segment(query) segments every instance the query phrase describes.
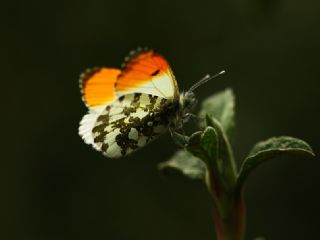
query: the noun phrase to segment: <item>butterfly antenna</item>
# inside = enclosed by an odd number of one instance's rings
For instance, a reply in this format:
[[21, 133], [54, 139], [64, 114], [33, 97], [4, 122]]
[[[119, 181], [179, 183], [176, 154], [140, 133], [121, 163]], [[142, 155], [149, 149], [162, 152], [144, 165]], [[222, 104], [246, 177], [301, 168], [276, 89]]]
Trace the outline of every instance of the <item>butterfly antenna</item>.
[[189, 92], [191, 92], [195, 90], [197, 88], [210, 80], [215, 78], [225, 73], [225, 70], [222, 70], [222, 71], [212, 76], [211, 76], [208, 74], [205, 76], [200, 80], [192, 86], [191, 87], [189, 90]]

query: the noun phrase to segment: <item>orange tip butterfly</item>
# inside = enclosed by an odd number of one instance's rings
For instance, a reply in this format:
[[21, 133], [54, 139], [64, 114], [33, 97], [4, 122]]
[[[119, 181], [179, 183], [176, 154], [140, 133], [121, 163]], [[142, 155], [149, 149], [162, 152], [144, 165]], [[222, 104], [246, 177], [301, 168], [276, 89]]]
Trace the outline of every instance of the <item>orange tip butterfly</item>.
[[176, 79], [167, 61], [159, 54], [152, 50], [139, 48], [137, 50], [131, 51], [121, 69], [102, 67], [87, 69], [80, 77], [80, 87], [83, 100], [88, 108], [88, 113], [82, 118], [79, 128], [79, 134], [86, 143], [92, 145], [94, 149], [102, 152], [106, 157], [113, 158], [117, 158], [125, 156], [139, 149], [169, 129], [171, 133], [181, 128], [183, 124], [189, 117], [192, 109], [196, 102], [195, 96], [193, 92], [199, 86], [216, 76], [224, 73], [224, 70], [212, 77], [208, 75], [195, 84], [186, 92], [180, 94]]

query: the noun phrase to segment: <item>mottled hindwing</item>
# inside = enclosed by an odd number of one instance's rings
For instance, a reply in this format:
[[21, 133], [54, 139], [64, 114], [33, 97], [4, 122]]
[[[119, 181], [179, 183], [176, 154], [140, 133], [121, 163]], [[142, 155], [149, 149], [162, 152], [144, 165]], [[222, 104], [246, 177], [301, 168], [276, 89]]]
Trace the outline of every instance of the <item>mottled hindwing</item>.
[[114, 102], [106, 107], [105, 109], [97, 118], [92, 129], [92, 138], [91, 143], [95, 149], [102, 151], [105, 156], [112, 158], [116, 158], [125, 156], [147, 144], [168, 129], [169, 117], [176, 112], [177, 102], [149, 94], [135, 93], [133, 94], [128, 94], [120, 97]]

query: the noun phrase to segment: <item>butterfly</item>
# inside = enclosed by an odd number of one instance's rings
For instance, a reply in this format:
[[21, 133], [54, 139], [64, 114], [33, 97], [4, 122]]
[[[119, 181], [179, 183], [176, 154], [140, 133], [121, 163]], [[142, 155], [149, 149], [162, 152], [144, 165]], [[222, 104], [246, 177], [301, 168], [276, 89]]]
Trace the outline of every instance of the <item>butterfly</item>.
[[144, 48], [138, 48], [137, 50], [131, 51], [121, 68], [98, 67], [89, 69], [80, 75], [80, 89], [82, 94], [82, 98], [88, 109], [88, 113], [82, 118], [79, 128], [79, 134], [86, 143], [92, 145], [94, 149], [101, 151], [107, 158], [117, 158], [126, 156], [144, 146], [168, 130], [172, 133], [181, 127], [190, 118], [190, 112], [196, 103], [196, 99], [193, 90], [215, 76], [211, 77], [208, 75], [194, 85], [186, 92], [180, 93], [176, 79], [170, 66], [164, 57], [152, 50]]

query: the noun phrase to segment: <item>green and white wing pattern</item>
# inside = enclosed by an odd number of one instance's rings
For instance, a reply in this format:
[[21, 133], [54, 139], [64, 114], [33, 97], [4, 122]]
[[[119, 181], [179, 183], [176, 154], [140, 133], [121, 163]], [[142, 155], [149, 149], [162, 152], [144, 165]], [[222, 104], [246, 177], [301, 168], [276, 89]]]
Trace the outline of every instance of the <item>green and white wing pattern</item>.
[[151, 141], [166, 131], [169, 123], [168, 119], [171, 114], [175, 112], [175, 108], [176, 104], [170, 100], [149, 94], [137, 93], [120, 96], [115, 102], [106, 106], [104, 110], [97, 115], [96, 113], [90, 113], [86, 114], [80, 124], [80, 134], [86, 143], [91, 144], [96, 150], [101, 151], [106, 157], [113, 158], [117, 158], [125, 156], [144, 146]]

